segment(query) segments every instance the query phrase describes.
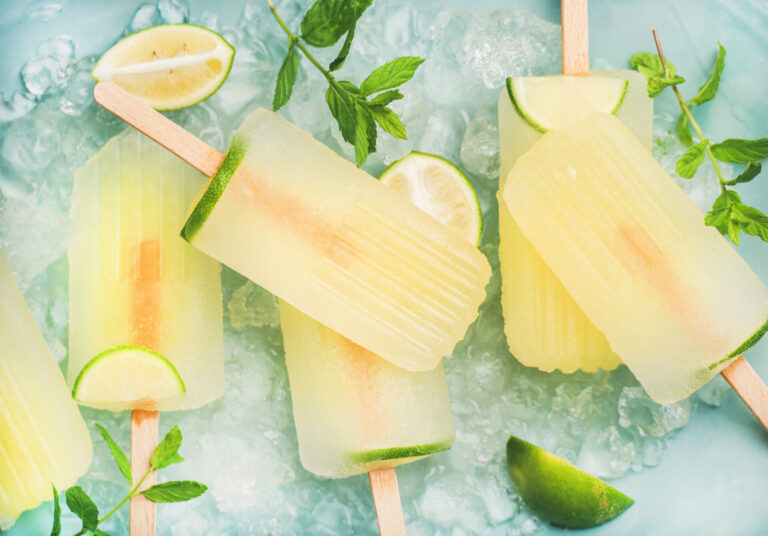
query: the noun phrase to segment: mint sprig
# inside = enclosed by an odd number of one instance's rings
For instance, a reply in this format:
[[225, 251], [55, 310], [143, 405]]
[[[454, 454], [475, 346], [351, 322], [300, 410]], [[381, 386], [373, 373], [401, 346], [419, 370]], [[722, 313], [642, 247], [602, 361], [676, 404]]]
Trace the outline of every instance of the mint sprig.
[[[682, 111], [676, 123], [675, 132], [680, 142], [688, 148], [675, 165], [675, 171], [684, 179], [692, 179], [707, 157], [710, 161], [717, 175], [721, 192], [703, 221], [708, 225], [715, 227], [735, 244], [739, 245], [741, 232], [758, 237], [768, 243], [768, 217], [758, 209], [744, 203], [736, 191], [730, 188], [754, 180], [763, 168], [759, 161], [768, 157], [768, 137], [754, 140], [738, 139], [727, 139], [714, 144], [703, 133], [693, 114], [692, 109], [712, 100], [716, 96], [725, 66], [726, 48], [718, 41], [718, 51], [711, 74], [699, 88], [695, 96], [687, 101], [683, 98], [677, 86], [686, 80], [677, 74], [675, 66], [664, 57], [656, 29], [652, 30], [658, 53], [637, 53], [630, 60], [630, 65], [646, 77], [648, 95], [654, 98], [670, 86]], [[737, 177], [729, 180], [724, 178], [719, 162], [747, 164]], [[698, 141], [694, 142], [694, 132]]]
[[[130, 489], [122, 500], [104, 516], [99, 517], [99, 511], [95, 503], [79, 485], [69, 488], [65, 494], [66, 503], [70, 510], [82, 520], [82, 527], [74, 536], [90, 535], [95, 536], [110, 536], [98, 527], [133, 498], [140, 495], [155, 503], [183, 502], [200, 496], [208, 489], [204, 484], [193, 481], [170, 481], [154, 485], [139, 492], [140, 487], [153, 471], [159, 470], [184, 460], [179, 451], [182, 441], [181, 431], [175, 425], [158, 445], [151, 456], [150, 467], [134, 486], [133, 484], [128, 457], [103, 426], [97, 424], [96, 426], [107, 445], [123, 477], [128, 481]], [[61, 510], [58, 492], [52, 483], [54, 500], [54, 516], [51, 536], [61, 536]]]
[[[325, 97], [327, 105], [338, 126], [344, 140], [355, 147], [355, 159], [358, 166], [362, 165], [370, 154], [376, 151], [376, 144], [379, 128], [397, 138], [406, 139], [407, 135], [405, 127], [400, 119], [388, 105], [395, 100], [402, 98], [402, 94], [395, 88], [410, 80], [424, 59], [419, 57], [399, 57], [375, 69], [359, 86], [348, 80], [337, 80], [333, 73], [342, 67], [350, 51], [358, 19], [374, 0], [316, 0], [309, 9], [302, 20], [299, 34], [290, 30], [280, 16], [271, 0], [267, 0], [274, 17], [288, 37], [288, 49], [277, 75], [272, 109], [276, 111], [290, 100], [299, 65], [299, 52], [327, 78], [328, 86]], [[307, 45], [324, 48], [335, 45], [342, 36], [346, 36], [336, 57], [326, 69], [308, 50]]]

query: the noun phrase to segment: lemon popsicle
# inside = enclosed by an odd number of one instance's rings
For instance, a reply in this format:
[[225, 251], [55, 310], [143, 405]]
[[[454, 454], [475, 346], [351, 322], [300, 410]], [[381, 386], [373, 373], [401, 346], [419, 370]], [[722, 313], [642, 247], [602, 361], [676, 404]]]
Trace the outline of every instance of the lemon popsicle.
[[271, 111], [257, 110], [249, 115], [236, 134], [221, 167], [203, 191], [183, 230], [183, 236], [192, 244], [247, 277], [321, 323], [398, 366], [414, 371], [434, 369], [442, 356], [449, 354], [476, 316], [491, 272], [488, 263], [481, 253], [450, 230], [298, 128]]
[[453, 442], [455, 433], [444, 371], [441, 365], [430, 371], [410, 372], [396, 366], [329, 329], [281, 300], [280, 312], [300, 456], [305, 469], [322, 476], [338, 478], [404, 464], [449, 448]]
[[0, 531], [9, 528], [22, 511], [34, 508], [44, 501], [52, 499], [51, 482], [60, 490], [70, 487], [86, 472], [91, 463], [92, 447], [89, 433], [62, 375], [55, 358], [48, 348], [14, 279], [9, 264], [0, 251], [0, 374]]
[[72, 209], [73, 241], [70, 250], [70, 354], [68, 376], [76, 399], [93, 407], [115, 410], [141, 409], [162, 411], [194, 408], [214, 400], [223, 393], [224, 379], [220, 264], [197, 251], [178, 236], [188, 207], [203, 180], [201, 175], [134, 130], [130, 129], [112, 139], [75, 174]]
[[[586, 316], [520, 230], [502, 200], [499, 193], [500, 268], [502, 277], [502, 303], [506, 336], [511, 353], [523, 364], [547, 371], [559, 369], [565, 372], [615, 368], [621, 362], [605, 337]], [[543, 131], [566, 124], [587, 111], [602, 108], [615, 114], [649, 150], [652, 139], [652, 100], [647, 96], [645, 78], [635, 71], [614, 70], [571, 76], [522, 77], [510, 79], [499, 100], [499, 127], [501, 152], [500, 193], [514, 163], [543, 135]]]
[[613, 116], [593, 112], [563, 128], [549, 131], [513, 166], [502, 196], [522, 231], [587, 316], [603, 334], [650, 394], [658, 403], [671, 403], [688, 395], [729, 364], [732, 359], [758, 341], [768, 326], [768, 289], [715, 229], [704, 225], [702, 214], [630, 131]]

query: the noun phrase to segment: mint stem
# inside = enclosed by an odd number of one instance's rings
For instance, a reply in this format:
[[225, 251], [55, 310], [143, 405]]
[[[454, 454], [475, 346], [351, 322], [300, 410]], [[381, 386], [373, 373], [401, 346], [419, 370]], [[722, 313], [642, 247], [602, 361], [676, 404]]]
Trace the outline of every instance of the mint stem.
[[[682, 112], [685, 114], [689, 122], [694, 130], [700, 141], [706, 139], [701, 129], [681, 95], [676, 85], [672, 85], [672, 89], [677, 99]], [[726, 192], [726, 187], [722, 173], [718, 163], [710, 147], [710, 143], [707, 143], [705, 150], [716, 172], [718, 178], [720, 189], [724, 195]], [[669, 70], [661, 46], [657, 31], [654, 27], [652, 31], [659, 57], [665, 72], [665, 76], [669, 77]], [[725, 196], [727, 202], [729, 197]]]
[[139, 481], [120, 502], [113, 509], [100, 519], [98, 521], [99, 525], [100, 524], [107, 519], [116, 513], [124, 504], [137, 495], [137, 490], [153, 470], [151, 467], [143, 476]]

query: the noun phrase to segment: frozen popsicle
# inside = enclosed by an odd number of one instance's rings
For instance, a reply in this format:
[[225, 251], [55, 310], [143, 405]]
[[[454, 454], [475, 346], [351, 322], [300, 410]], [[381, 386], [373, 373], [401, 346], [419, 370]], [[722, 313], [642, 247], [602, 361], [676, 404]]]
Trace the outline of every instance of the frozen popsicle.
[[671, 403], [692, 393], [758, 340], [768, 327], [768, 289], [714, 228], [704, 225], [702, 214], [650, 154], [645, 146], [617, 119], [609, 114], [591, 113], [566, 126], [546, 133], [512, 168], [502, 194], [512, 217], [585, 314], [605, 336], [657, 403]]
[[52, 498], [51, 482], [60, 490], [70, 487], [87, 471], [92, 459], [92, 445], [88, 431], [63, 377], [55, 358], [48, 348], [18, 287], [4, 255], [0, 252], [0, 365], [0, 530], [8, 529], [23, 511], [34, 508], [42, 502]]
[[70, 250], [70, 352], [68, 377], [78, 401], [97, 408], [116, 410], [175, 410], [199, 407], [222, 395], [224, 387], [222, 304], [219, 263], [193, 248], [178, 236], [189, 204], [194, 198], [204, 177], [153, 142], [131, 128], [112, 139], [80, 169], [76, 170], [72, 204], [73, 240]]
[[[565, 372], [615, 368], [621, 362], [602, 333], [590, 321], [522, 233], [503, 203], [499, 202], [499, 253], [502, 282], [502, 305], [505, 322], [505, 332], [511, 353], [523, 364], [547, 371], [559, 369]], [[647, 96], [645, 78], [635, 71], [615, 70], [611, 71], [594, 71], [589, 74], [510, 79], [499, 97], [499, 127], [501, 152], [500, 193], [513, 165], [544, 134], [535, 126], [537, 118], [549, 128], [556, 128], [601, 105], [599, 98], [619, 100], [615, 114], [649, 150], [652, 139], [652, 100]], [[613, 84], [602, 83], [608, 78], [612, 81], [627, 80], [625, 93], [617, 93]], [[542, 118], [528, 116], [528, 109], [545, 112]], [[515, 104], [515, 85], [519, 102]]]
[[281, 300], [280, 312], [300, 455], [305, 469], [321, 476], [337, 478], [407, 463], [449, 448], [454, 440], [455, 432], [445, 377], [442, 364], [430, 371], [411, 372], [398, 367], [354, 343], [302, 313], [287, 303]]
[[441, 357], [450, 353], [477, 315], [490, 274], [489, 264], [478, 250], [394, 192], [273, 112], [258, 110], [248, 116], [236, 134], [220, 169], [204, 189], [183, 230], [183, 236], [194, 246], [241, 273], [331, 329], [402, 368], [414, 371], [435, 369]]

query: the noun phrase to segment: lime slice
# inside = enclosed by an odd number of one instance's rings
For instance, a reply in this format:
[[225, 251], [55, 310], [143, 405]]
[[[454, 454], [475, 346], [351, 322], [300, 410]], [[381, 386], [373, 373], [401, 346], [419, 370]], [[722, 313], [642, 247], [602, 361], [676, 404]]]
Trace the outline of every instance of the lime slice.
[[554, 75], [550, 76], [507, 78], [508, 93], [515, 108], [522, 118], [535, 129], [542, 132], [563, 126], [588, 112], [597, 111], [614, 115], [620, 106], [627, 91], [628, 80], [603, 76], [592, 76], [586, 75], [572, 76]]
[[527, 505], [541, 517], [557, 525], [570, 528], [588, 528], [600, 525], [617, 517], [633, 504], [635, 501], [601, 480], [577, 468], [564, 459], [554, 455], [526, 441], [510, 436], [507, 445], [507, 465], [510, 476], [518, 492]]
[[235, 50], [221, 35], [206, 28], [188, 24], [175, 24], [155, 26], [132, 34], [119, 41], [102, 56], [91, 73], [97, 81], [110, 80], [156, 109], [167, 110], [182, 108], [198, 103], [215, 93], [228, 76], [233, 61]]
[[114, 410], [137, 409], [155, 410], [159, 403], [186, 393], [185, 385], [175, 366], [162, 355], [140, 346], [119, 346], [100, 353], [86, 364], [78, 375], [73, 388], [73, 399], [95, 407]]
[[468, 241], [475, 245], [479, 244], [482, 227], [482, 217], [476, 192], [467, 178], [454, 164], [440, 157], [428, 153], [412, 152], [390, 165], [380, 176], [380, 181], [405, 196], [414, 204], [422, 210], [457, 232]]

